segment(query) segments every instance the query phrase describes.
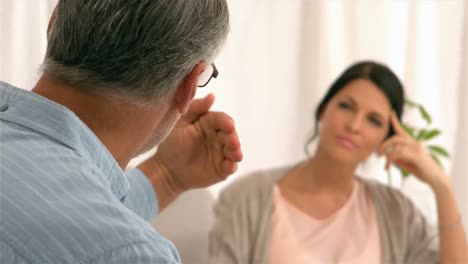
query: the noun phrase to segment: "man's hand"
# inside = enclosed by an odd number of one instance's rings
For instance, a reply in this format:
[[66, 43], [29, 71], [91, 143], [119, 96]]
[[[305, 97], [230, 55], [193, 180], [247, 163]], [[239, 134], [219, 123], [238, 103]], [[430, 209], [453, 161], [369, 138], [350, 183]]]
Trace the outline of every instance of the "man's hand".
[[158, 152], [152, 157], [138, 166], [151, 180], [158, 195], [159, 205], [162, 209], [182, 192], [190, 189], [206, 187], [221, 181], [225, 179], [237, 170], [237, 162], [241, 161], [243, 156], [233, 120], [226, 113], [209, 111], [214, 102], [214, 96], [210, 94], [204, 98], [194, 100], [188, 111], [179, 121], [171, 133], [158, 147]]

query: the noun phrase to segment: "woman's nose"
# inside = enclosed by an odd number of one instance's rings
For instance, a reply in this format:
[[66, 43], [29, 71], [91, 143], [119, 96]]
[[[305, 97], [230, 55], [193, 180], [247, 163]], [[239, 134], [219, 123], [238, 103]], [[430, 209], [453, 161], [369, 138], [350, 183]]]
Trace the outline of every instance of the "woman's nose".
[[361, 115], [357, 114], [355, 115], [354, 115], [348, 120], [347, 127], [349, 131], [350, 132], [355, 133], [360, 132], [362, 125], [363, 119], [364, 119]]

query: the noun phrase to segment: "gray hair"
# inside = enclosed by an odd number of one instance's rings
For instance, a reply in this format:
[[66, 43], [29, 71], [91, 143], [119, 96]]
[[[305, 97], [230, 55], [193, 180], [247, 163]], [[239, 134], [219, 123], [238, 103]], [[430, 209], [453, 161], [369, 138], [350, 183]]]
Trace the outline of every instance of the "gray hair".
[[187, 74], [201, 61], [210, 63], [225, 41], [229, 28], [229, 16], [226, 0], [60, 0], [56, 9], [56, 18], [49, 34], [46, 57], [42, 67], [43, 72], [64, 81], [75, 88], [95, 93], [105, 93], [124, 98], [129, 102], [137, 104], [145, 104], [152, 103], [173, 92]]

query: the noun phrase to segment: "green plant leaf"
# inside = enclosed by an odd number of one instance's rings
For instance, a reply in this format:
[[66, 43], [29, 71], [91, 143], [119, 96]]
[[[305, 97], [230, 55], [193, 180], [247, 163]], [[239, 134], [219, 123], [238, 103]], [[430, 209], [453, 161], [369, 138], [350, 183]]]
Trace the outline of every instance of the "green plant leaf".
[[416, 138], [415, 132], [415, 128], [403, 123], [402, 126], [405, 131], [414, 138]]
[[419, 138], [419, 134], [418, 137], [420, 140], [425, 141], [429, 140], [435, 137], [436, 137], [441, 134], [441, 131], [437, 129], [432, 129], [434, 130], [421, 130], [424, 131], [423, 135]]
[[431, 117], [425, 108], [421, 105], [419, 105], [418, 108], [421, 115], [426, 122], [430, 125], [432, 123], [432, 119]]
[[431, 155], [431, 156], [436, 162], [441, 168], [442, 166], [442, 164], [440, 160], [436, 155], [432, 154]]
[[405, 101], [405, 105], [406, 104], [410, 107], [416, 107], [419, 105], [413, 101], [409, 99], [406, 99]]
[[[405, 102], [405, 107], [413, 108], [417, 108], [418, 111], [422, 119], [425, 121], [426, 125], [425, 127], [421, 128], [413, 126], [407, 123], [402, 124], [402, 126], [406, 132], [419, 142], [426, 141], [430, 140], [440, 135], [443, 132], [439, 129], [431, 129], [430, 127], [432, 123], [432, 118], [431, 116], [424, 106], [412, 100], [406, 99]], [[443, 157], [450, 158], [450, 155], [446, 149], [441, 146], [437, 145], [429, 145], [428, 149], [431, 156], [439, 166], [443, 166], [440, 159]], [[408, 171], [402, 168], [399, 168], [403, 180], [406, 180], [410, 174]], [[389, 171], [388, 174], [389, 182], [391, 182], [391, 175]]]
[[422, 141], [421, 140], [428, 132], [428, 130], [424, 129], [420, 129], [422, 130], [419, 130], [416, 136], [416, 140], [418, 141]]
[[440, 146], [436, 145], [429, 145], [428, 147], [432, 154], [437, 154], [443, 156], [447, 158], [450, 158], [450, 155], [446, 149]]
[[402, 173], [403, 178], [405, 178], [409, 177], [410, 173], [406, 170], [404, 169], [400, 169], [401, 175]]

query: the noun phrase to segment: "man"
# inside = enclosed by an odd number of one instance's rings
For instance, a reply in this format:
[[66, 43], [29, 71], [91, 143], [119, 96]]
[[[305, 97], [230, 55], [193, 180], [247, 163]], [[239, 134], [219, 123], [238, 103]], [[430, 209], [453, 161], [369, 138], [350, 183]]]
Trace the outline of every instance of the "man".
[[[0, 263], [181, 263], [173, 245], [154, 231], [147, 222], [184, 191], [192, 188], [205, 187], [224, 179], [236, 170], [236, 165], [243, 157], [232, 119], [223, 113], [209, 111], [214, 99], [213, 95], [191, 102], [198, 87], [206, 85], [218, 73], [212, 61], [224, 42], [228, 31], [228, 12], [225, 0], [60, 0], [49, 23], [48, 47], [41, 76], [31, 93], [0, 82], [0, 191]], [[132, 158], [155, 146], [159, 146], [156, 155], [125, 175], [123, 171]]]

